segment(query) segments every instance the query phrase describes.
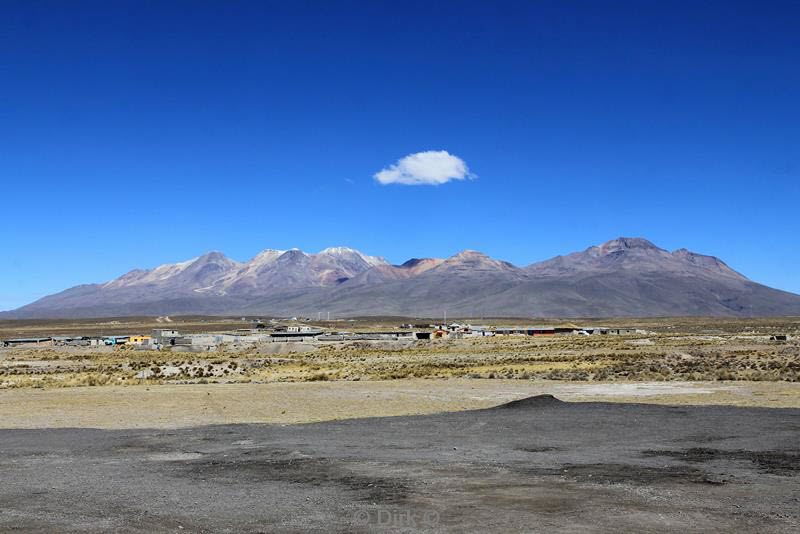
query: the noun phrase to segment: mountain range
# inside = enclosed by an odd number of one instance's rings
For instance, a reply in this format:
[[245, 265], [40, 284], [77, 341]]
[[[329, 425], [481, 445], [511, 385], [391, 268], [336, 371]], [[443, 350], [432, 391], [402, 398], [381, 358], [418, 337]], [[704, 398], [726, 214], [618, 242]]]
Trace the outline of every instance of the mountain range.
[[328, 248], [314, 255], [297, 250], [265, 250], [246, 263], [237, 262], [217, 252], [147, 270], [136, 269], [106, 283], [82, 285], [43, 298], [15, 310], [0, 313], [1, 318], [89, 317], [172, 314], [314, 316], [319, 312], [345, 316], [386, 315], [437, 317], [446, 312], [450, 316], [598, 317], [651, 316], [767, 316], [800, 315], [800, 296], [755, 283], [716, 258], [682, 249], [669, 252], [644, 239], [623, 237], [571, 254], [520, 267], [468, 249], [448, 258], [413, 258], [400, 265], [391, 265], [383, 257], [369, 256], [348, 247]]

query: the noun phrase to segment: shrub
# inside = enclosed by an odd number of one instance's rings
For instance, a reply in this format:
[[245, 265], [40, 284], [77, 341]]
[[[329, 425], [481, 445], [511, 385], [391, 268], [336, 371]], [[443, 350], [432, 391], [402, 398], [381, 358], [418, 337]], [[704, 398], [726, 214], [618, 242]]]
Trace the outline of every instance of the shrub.
[[327, 381], [330, 379], [329, 375], [323, 372], [319, 372], [319, 373], [312, 374], [308, 379], [310, 381]]

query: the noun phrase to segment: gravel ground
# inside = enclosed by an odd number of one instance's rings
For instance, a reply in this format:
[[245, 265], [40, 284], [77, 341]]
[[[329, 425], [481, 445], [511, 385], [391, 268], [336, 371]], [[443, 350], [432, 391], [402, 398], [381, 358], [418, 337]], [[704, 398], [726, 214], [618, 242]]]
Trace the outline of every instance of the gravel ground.
[[800, 409], [563, 402], [546, 395], [493, 408], [433, 415], [354, 419], [308, 424], [239, 424], [170, 429], [8, 429], [0, 431], [0, 530], [108, 532], [297, 532], [425, 531], [626, 532], [796, 532], [800, 526]]

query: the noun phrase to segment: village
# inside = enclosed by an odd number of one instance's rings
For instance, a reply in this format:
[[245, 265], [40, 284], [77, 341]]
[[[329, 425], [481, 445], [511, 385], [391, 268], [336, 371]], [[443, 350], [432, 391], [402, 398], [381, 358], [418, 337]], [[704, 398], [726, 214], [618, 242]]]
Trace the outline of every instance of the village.
[[[627, 327], [534, 326], [477, 326], [455, 322], [448, 324], [401, 324], [397, 330], [340, 331], [336, 330], [326, 330], [317, 326], [305, 324], [282, 324], [274, 319], [267, 322], [256, 319], [241, 319], [250, 323], [250, 327], [218, 332], [182, 333], [177, 329], [155, 328], [148, 334], [141, 333], [103, 336], [74, 334], [2, 339], [0, 343], [3, 347], [38, 347], [53, 346], [92, 347], [125, 345], [140, 350], [160, 350], [164, 349], [183, 350], [195, 352], [210, 351], [223, 344], [238, 347], [260, 343], [279, 342], [317, 342], [419, 340], [444, 339], [457, 339], [473, 337], [502, 336], [624, 335], [641, 334], [647, 331]], [[290, 321], [296, 323], [296, 318]]]

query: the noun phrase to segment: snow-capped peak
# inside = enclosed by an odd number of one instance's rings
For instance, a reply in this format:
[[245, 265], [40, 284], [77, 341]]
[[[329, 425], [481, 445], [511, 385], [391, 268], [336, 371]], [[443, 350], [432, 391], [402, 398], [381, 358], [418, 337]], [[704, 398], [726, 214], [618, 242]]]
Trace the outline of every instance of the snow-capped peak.
[[248, 263], [251, 265], [262, 265], [270, 263], [286, 252], [285, 250], [269, 249], [265, 249], [258, 254]]
[[361, 254], [356, 250], [349, 247], [339, 246], [337, 247], [330, 247], [326, 248], [319, 253], [322, 254], [335, 254], [356, 253]]
[[318, 254], [324, 255], [343, 256], [354, 255], [359, 257], [366, 263], [371, 266], [386, 264], [388, 264], [384, 257], [370, 256], [350, 247], [339, 246], [337, 247], [330, 247], [323, 250]]

